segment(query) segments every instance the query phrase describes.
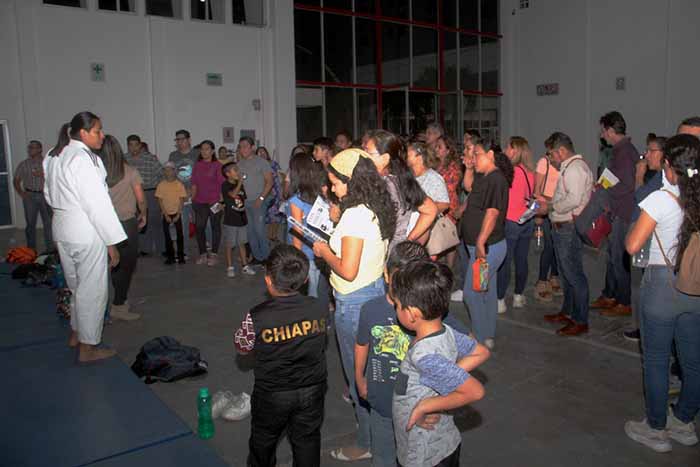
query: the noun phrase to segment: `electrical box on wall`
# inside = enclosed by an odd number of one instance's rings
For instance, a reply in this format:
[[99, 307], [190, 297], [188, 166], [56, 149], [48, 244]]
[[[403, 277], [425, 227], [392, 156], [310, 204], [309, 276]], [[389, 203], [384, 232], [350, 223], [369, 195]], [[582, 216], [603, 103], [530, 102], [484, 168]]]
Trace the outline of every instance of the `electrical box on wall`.
[[626, 78], [624, 77], [617, 77], [615, 83], [616, 90], [620, 91], [624, 91], [626, 88]]

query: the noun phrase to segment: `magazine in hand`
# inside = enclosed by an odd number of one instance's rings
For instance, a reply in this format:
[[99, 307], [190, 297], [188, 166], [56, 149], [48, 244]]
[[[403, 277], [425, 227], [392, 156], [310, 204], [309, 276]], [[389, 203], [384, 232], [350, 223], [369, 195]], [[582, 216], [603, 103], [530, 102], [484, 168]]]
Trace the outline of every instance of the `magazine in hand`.
[[333, 234], [335, 227], [333, 222], [330, 218], [330, 205], [320, 196], [318, 196], [313, 205], [306, 218], [306, 223], [310, 226], [329, 236]]
[[[313, 243], [318, 241], [328, 243], [328, 238], [324, 238], [323, 234], [320, 232], [316, 232], [298, 221], [292, 216], [288, 216], [287, 220], [290, 226], [301, 231], [304, 237], [304, 240], [307, 240]], [[292, 229], [292, 233], [298, 232], [296, 230]]]

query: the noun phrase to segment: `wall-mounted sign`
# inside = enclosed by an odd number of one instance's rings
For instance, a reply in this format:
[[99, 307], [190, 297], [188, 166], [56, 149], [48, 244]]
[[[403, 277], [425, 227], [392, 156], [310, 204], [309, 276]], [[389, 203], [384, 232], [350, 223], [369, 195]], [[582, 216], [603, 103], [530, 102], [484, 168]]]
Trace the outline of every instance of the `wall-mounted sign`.
[[102, 63], [90, 63], [90, 69], [91, 81], [96, 82], [105, 82], [105, 65]]
[[559, 83], [548, 83], [546, 84], [540, 84], [536, 86], [537, 97], [538, 96], [559, 95]]
[[223, 144], [235, 144], [235, 136], [234, 127], [230, 126], [232, 127], [223, 127]]
[[222, 86], [223, 84], [223, 77], [221, 73], [206, 73], [206, 84], [209, 86]]
[[624, 77], [617, 77], [616, 80], [616, 90], [620, 91], [624, 91], [626, 88], [626, 78]]

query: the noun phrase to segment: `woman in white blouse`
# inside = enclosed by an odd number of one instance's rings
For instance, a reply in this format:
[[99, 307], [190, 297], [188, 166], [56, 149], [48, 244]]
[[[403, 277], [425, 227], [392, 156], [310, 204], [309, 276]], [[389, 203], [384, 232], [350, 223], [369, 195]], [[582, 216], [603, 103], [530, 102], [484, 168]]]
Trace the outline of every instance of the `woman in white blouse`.
[[[638, 204], [642, 213], [626, 238], [626, 249], [633, 256], [650, 240], [649, 259], [641, 284], [639, 305], [646, 417], [642, 422], [628, 421], [625, 425], [625, 431], [630, 438], [645, 445], [658, 452], [669, 452], [672, 448], [671, 439], [689, 447], [699, 442], [693, 422], [700, 407], [700, 296], [693, 296], [682, 293], [673, 286], [681, 259], [687, 248], [691, 235], [697, 235], [700, 225], [700, 140], [690, 135], [678, 135], [669, 139], [664, 146], [663, 181], [662, 189], [652, 193]], [[677, 404], [668, 408], [669, 363], [674, 342], [676, 346], [683, 376], [682, 390]]]

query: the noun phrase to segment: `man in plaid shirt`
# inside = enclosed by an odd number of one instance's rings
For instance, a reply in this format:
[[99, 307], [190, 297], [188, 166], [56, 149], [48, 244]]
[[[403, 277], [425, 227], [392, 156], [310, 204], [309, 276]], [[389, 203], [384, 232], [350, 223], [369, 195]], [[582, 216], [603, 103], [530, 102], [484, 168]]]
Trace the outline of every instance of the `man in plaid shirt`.
[[25, 234], [28, 248], [36, 249], [36, 227], [38, 215], [41, 216], [44, 232], [45, 248], [49, 251], [54, 250], [52, 239], [51, 224], [51, 210], [46, 201], [43, 194], [44, 184], [44, 173], [42, 165], [42, 143], [36, 140], [31, 140], [27, 146], [28, 157], [19, 164], [16, 169], [13, 184], [16, 191], [22, 199], [26, 223]]
[[137, 169], [143, 181], [142, 185], [148, 204], [148, 215], [147, 224], [144, 231], [141, 232], [140, 239], [140, 246], [141, 254], [145, 256], [154, 251], [159, 252], [164, 252], [164, 240], [159, 228], [161, 217], [161, 213], [158, 202], [155, 197], [155, 191], [158, 184], [163, 179], [163, 166], [155, 155], [149, 153], [143, 150], [141, 139], [138, 135], [132, 134], [127, 137], [127, 142], [128, 152], [124, 156], [128, 164]]

